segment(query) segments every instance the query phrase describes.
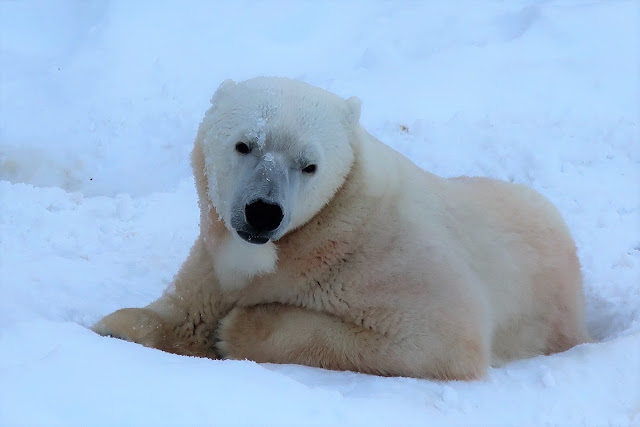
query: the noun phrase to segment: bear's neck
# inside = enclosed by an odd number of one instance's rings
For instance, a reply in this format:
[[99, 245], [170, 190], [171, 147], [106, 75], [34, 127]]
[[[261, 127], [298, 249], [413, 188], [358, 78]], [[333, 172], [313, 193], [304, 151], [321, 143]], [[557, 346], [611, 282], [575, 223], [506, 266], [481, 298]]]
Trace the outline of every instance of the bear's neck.
[[[298, 270], [314, 270], [323, 265], [328, 268], [337, 264], [341, 264], [354, 255], [362, 251], [361, 245], [368, 239], [367, 233], [376, 228], [375, 222], [380, 220], [390, 214], [389, 210], [394, 210], [393, 201], [397, 192], [399, 176], [401, 172], [394, 162], [389, 161], [389, 155], [398, 155], [361, 128], [356, 132], [358, 141], [354, 145], [355, 160], [344, 183], [327, 205], [304, 226], [286, 235], [277, 242], [279, 263], [279, 268], [285, 266]], [[412, 164], [408, 167], [416, 167]]]

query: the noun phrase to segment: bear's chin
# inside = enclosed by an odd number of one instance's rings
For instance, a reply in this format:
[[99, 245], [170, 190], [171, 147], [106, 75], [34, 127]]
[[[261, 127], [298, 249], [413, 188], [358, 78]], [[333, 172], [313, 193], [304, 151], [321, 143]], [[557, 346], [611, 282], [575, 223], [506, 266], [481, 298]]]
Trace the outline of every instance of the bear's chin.
[[261, 245], [266, 243], [270, 240], [268, 239], [270, 238], [261, 236], [256, 236], [244, 231], [236, 230], [238, 235], [244, 240], [247, 242], [254, 244]]

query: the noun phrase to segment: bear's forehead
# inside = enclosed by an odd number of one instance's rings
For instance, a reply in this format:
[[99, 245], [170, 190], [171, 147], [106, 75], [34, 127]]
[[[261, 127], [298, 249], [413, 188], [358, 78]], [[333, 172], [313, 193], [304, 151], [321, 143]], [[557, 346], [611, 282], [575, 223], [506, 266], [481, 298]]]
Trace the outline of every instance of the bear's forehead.
[[293, 129], [287, 126], [281, 126], [277, 125], [269, 126], [268, 122], [261, 129], [251, 130], [246, 134], [249, 140], [257, 144], [260, 148], [265, 150], [292, 151], [300, 154], [315, 151], [313, 146], [317, 146], [317, 136], [312, 132], [303, 132], [297, 129]]
[[236, 129], [250, 140], [256, 142], [261, 146], [265, 145], [272, 146], [292, 146], [303, 147], [309, 144], [314, 144], [318, 139], [322, 140], [327, 135], [334, 135], [341, 130], [336, 117], [318, 112], [306, 113], [299, 108], [285, 108], [277, 106], [256, 106], [255, 108], [242, 111], [236, 110], [237, 114], [235, 118]]

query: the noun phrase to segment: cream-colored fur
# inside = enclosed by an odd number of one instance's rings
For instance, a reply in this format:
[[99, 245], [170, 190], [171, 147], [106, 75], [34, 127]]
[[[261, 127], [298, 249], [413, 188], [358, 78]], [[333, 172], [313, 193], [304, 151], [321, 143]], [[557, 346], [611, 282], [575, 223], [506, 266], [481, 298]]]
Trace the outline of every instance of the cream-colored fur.
[[[353, 99], [346, 101], [308, 85], [283, 79], [260, 78], [241, 83], [225, 82], [213, 98], [213, 105], [200, 127], [191, 156], [201, 212], [200, 234], [189, 256], [165, 294], [146, 308], [118, 310], [93, 326], [99, 334], [111, 335], [175, 353], [209, 357], [246, 358], [261, 362], [292, 363], [377, 374], [443, 379], [472, 379], [482, 377], [488, 366], [519, 358], [562, 351], [589, 340], [584, 321], [581, 276], [575, 245], [558, 211], [538, 193], [526, 187], [483, 178], [445, 179], [426, 173], [358, 126], [359, 104]], [[215, 164], [219, 147], [233, 140], [236, 116], [255, 111], [262, 117], [255, 132], [270, 151], [270, 138], [298, 136], [323, 135], [311, 148], [319, 150], [318, 178], [298, 196], [290, 228], [277, 241], [255, 246], [240, 239], [228, 223], [227, 200], [235, 184], [232, 179], [234, 167]], [[331, 177], [322, 176], [323, 166], [329, 170]], [[342, 167], [337, 155], [349, 159]]]

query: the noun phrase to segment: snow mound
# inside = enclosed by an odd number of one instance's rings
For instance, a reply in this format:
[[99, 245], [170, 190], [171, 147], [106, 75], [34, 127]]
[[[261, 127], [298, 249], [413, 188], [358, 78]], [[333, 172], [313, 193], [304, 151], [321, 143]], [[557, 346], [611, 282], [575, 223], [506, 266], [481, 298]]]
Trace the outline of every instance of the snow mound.
[[[178, 7], [170, 2], [33, 1], [0, 3], [0, 361], [0, 425], [475, 425], [640, 425], [640, 78], [640, 11], [636, 1], [397, 1], [228, 3], [196, 1]], [[143, 305], [157, 298], [180, 266], [198, 232], [198, 212], [188, 156], [198, 123], [216, 86], [225, 78], [243, 79], [259, 75], [280, 75], [301, 79], [345, 96], [362, 97], [365, 128], [424, 168], [441, 175], [483, 175], [531, 185], [559, 206], [577, 242], [584, 275], [589, 328], [596, 341], [560, 354], [515, 362], [491, 371], [485, 379], [473, 382], [440, 382], [403, 378], [386, 378], [298, 366], [181, 357], [93, 334], [86, 327], [115, 309]]]

